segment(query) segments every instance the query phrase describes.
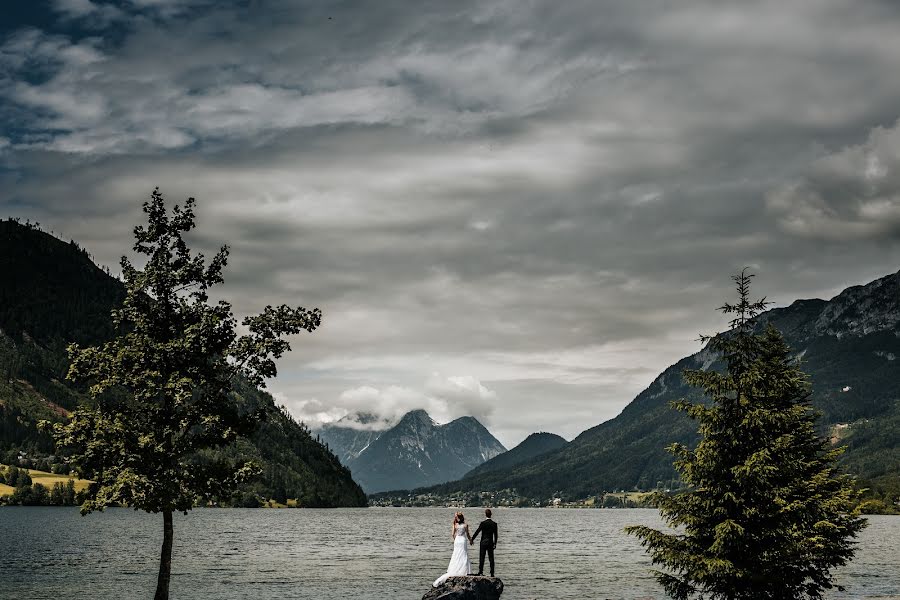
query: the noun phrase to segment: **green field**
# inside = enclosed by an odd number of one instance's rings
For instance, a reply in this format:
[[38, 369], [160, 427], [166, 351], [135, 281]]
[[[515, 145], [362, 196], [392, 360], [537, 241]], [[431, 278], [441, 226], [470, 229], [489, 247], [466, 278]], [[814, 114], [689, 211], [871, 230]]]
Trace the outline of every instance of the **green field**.
[[652, 496], [652, 492], [644, 492], [630, 491], [628, 492], [624, 492], [608, 493], [603, 496], [606, 498], [612, 497], [617, 499], [623, 503], [628, 502], [632, 502], [636, 504], [642, 504], [647, 500], [648, 496]]
[[[54, 483], [61, 482], [64, 484], [73, 477], [65, 475], [55, 474], [32, 469], [28, 469], [33, 484], [40, 483], [49, 489], [53, 488]], [[77, 492], [85, 489], [90, 485], [91, 481], [82, 479], [75, 479], [75, 488]], [[0, 484], [0, 495], [13, 494], [13, 488], [4, 484]], [[6, 469], [6, 465], [0, 464], [0, 469]]]
[[630, 501], [640, 502], [653, 493], [654, 492], [648, 492], [631, 491], [627, 492], [612, 492], [604, 494], [604, 496], [609, 496]]

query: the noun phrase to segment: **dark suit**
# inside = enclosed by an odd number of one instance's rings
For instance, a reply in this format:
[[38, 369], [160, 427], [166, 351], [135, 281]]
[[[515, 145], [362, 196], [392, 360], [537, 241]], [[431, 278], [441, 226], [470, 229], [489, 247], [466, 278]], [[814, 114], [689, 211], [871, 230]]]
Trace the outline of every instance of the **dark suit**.
[[494, 551], [498, 538], [498, 526], [492, 519], [488, 518], [480, 523], [472, 537], [473, 539], [481, 535], [479, 554], [479, 566], [478, 573], [479, 575], [483, 573], [485, 554], [487, 554], [489, 559], [490, 571], [491, 576], [494, 577], [495, 568]]

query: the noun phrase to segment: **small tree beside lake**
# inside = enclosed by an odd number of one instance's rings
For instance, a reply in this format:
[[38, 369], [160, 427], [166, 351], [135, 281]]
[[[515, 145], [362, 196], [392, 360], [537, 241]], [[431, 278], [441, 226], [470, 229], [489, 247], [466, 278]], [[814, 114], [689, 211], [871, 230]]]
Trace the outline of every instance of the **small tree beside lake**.
[[196, 503], [229, 496], [237, 485], [260, 470], [252, 463], [210, 459], [200, 451], [229, 444], [240, 435], [251, 432], [262, 416], [261, 407], [254, 407], [234, 392], [234, 383], [239, 378], [262, 388], [265, 379], [276, 376], [275, 360], [291, 349], [284, 336], [318, 328], [322, 313], [317, 309], [267, 306], [261, 314], [243, 319], [248, 334], [239, 336], [229, 302], [209, 302], [209, 288], [222, 283], [229, 251], [225, 245], [207, 262], [202, 254], [192, 253], [183, 235], [195, 228], [194, 198], [168, 212], [158, 188], [143, 208], [148, 223], [134, 228], [134, 251], [143, 257], [146, 265], [138, 269], [124, 256], [121, 265], [126, 291], [125, 303], [112, 314], [119, 335], [101, 346], [85, 348], [71, 345], [69, 379], [89, 383], [92, 402], [76, 409], [68, 423], [54, 425], [55, 440], [81, 476], [96, 481], [81, 508], [83, 514], [109, 506], [121, 505], [163, 515], [164, 532], [155, 600], [166, 600], [169, 594], [174, 511], [188, 512]]
[[735, 277], [739, 301], [719, 309], [733, 316], [728, 333], [704, 339], [721, 357], [725, 370], [686, 370], [685, 381], [701, 389], [711, 402], [695, 404], [683, 399], [673, 405], [699, 422], [700, 441], [693, 450], [678, 444], [669, 447], [677, 459], [674, 463], [689, 491], [656, 497], [662, 517], [674, 531], [665, 532], [641, 525], [627, 528], [647, 548], [653, 563], [665, 568], [656, 575], [669, 596], [682, 600], [695, 596], [717, 600], [760, 599], [778, 600], [817, 599], [834, 586], [833, 569], [848, 562], [854, 554], [855, 535], [866, 525], [855, 509], [859, 494], [852, 479], [836, 472], [836, 460], [842, 450], [834, 448], [814, 430], [817, 414], [810, 405], [810, 384], [780, 332], [770, 325], [758, 334], [753, 321], [769, 303], [750, 300], [750, 278], [746, 271]]

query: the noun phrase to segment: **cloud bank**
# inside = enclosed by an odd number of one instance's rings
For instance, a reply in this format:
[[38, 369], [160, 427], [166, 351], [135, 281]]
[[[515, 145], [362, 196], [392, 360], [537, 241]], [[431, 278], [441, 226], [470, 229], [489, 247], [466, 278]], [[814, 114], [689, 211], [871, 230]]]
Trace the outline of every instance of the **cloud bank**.
[[171, 201], [198, 197], [199, 228], [192, 242], [205, 251], [230, 242], [233, 252], [225, 290], [240, 314], [253, 312], [272, 302], [321, 306], [326, 317], [320, 331], [297, 339], [271, 387], [300, 418], [321, 420], [364, 409], [389, 421], [408, 408], [428, 408], [441, 420], [469, 412], [484, 419], [508, 447], [538, 429], [570, 436], [613, 416], [663, 368], [696, 349], [696, 335], [723, 326], [714, 309], [730, 296], [730, 273], [754, 264], [759, 292], [785, 305], [799, 297], [824, 296], [898, 269], [898, 154], [900, 10], [895, 2], [873, 0], [757, 3], [528, 1], [380, 3], [287, 2], [219, 3], [202, 0], [57, 0], [40, 8], [10, 8], [0, 31], [0, 213], [37, 220], [64, 238], [78, 238], [103, 265], [116, 266], [147, 195], [158, 184]]

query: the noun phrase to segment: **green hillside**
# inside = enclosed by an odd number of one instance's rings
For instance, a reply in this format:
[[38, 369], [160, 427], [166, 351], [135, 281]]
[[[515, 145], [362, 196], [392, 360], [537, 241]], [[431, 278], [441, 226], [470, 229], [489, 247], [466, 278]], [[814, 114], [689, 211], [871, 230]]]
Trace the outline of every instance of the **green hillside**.
[[565, 439], [555, 434], [546, 432], [540, 432], [531, 434], [517, 446], [503, 453], [498, 455], [476, 467], [466, 474], [466, 477], [475, 477], [486, 473], [506, 470], [544, 454], [562, 447], [567, 444]]
[[[0, 462], [15, 463], [22, 452], [31, 466], [52, 467], [53, 444], [48, 435], [38, 431], [35, 424], [42, 419], [61, 421], [80, 402], [87, 401], [85, 391], [65, 380], [68, 364], [66, 348], [70, 341], [89, 346], [112, 336], [111, 310], [125, 296], [121, 283], [95, 265], [88, 254], [74, 242], [64, 242], [36, 228], [8, 220], [0, 222]], [[365, 506], [365, 495], [336, 457], [311, 436], [307, 428], [278, 408], [269, 394], [243, 384], [234, 391], [245, 403], [265, 407], [267, 416], [254, 435], [214, 452], [221, 456], [253, 459], [264, 467], [262, 477], [247, 486], [238, 502], [255, 502], [254, 498], [296, 498], [301, 506]]]

